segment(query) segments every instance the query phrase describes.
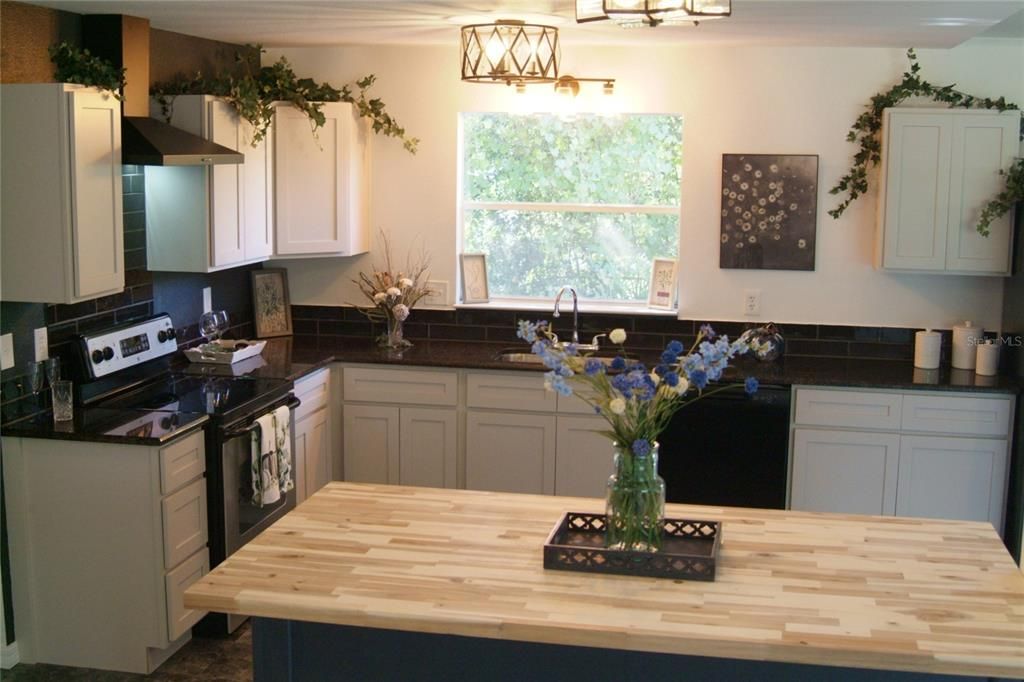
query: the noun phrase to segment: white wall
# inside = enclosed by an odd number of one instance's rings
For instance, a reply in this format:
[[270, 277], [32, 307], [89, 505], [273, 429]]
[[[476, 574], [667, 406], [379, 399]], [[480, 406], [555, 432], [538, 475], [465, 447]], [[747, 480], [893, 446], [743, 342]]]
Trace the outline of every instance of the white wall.
[[[998, 278], [887, 274], [872, 269], [875, 196], [864, 196], [838, 222], [826, 214], [836, 200], [826, 192], [847, 168], [856, 147], [844, 141], [846, 133], [869, 96], [897, 81], [908, 64], [901, 49], [737, 47], [604, 47], [563, 45], [563, 74], [618, 78], [613, 106], [623, 112], [681, 112], [684, 117], [684, 155], [680, 257], [680, 317], [711, 320], [741, 319], [741, 292], [748, 287], [762, 289], [762, 316], [779, 322], [948, 327], [957, 320], [969, 318], [992, 330], [1000, 325], [1003, 282]], [[374, 91], [410, 133], [422, 139], [418, 156], [409, 156], [396, 141], [378, 137], [374, 143], [374, 223], [388, 231], [399, 246], [423, 243], [432, 255], [433, 279], [447, 280], [453, 297], [456, 279], [457, 118], [460, 111], [549, 110], [554, 99], [546, 89], [519, 96], [504, 86], [461, 83], [453, 30], [453, 46], [298, 48], [270, 50], [267, 59], [286, 54], [298, 73], [339, 84], [371, 72], [379, 76]], [[718, 265], [718, 225], [721, 153], [808, 153], [820, 155], [817, 252], [815, 272], [719, 270]], [[950, 51], [926, 50], [918, 52], [925, 78], [937, 84], [956, 82], [963, 91], [1024, 102], [1024, 41], [976, 39]], [[373, 262], [373, 254], [356, 258], [296, 261], [288, 264], [293, 303], [334, 305], [359, 301], [350, 279]], [[608, 105], [596, 88], [576, 101], [581, 110]]]

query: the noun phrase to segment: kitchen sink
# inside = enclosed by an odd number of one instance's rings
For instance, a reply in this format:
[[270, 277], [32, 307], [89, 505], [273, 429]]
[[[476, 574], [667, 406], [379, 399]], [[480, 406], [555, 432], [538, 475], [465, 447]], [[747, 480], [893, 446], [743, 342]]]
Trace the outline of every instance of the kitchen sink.
[[[508, 363], [521, 364], [542, 365], [543, 361], [540, 357], [532, 353], [526, 352], [503, 352], [497, 356], [497, 360]], [[599, 361], [606, 365], [610, 365], [615, 358], [611, 356], [589, 356]]]

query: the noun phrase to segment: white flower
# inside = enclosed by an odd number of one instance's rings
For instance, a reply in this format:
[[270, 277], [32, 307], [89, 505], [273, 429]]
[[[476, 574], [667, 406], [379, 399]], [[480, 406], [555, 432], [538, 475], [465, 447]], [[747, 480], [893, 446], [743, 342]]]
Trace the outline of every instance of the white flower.
[[396, 320], [403, 321], [408, 318], [410, 312], [409, 307], [403, 304], [399, 304], [392, 307], [392, 312]]
[[409, 278], [403, 278], [399, 280], [399, 285], [403, 288], [407, 288], [413, 286], [413, 280]]
[[624, 413], [626, 409], [626, 403], [624, 399], [620, 398], [615, 398], [609, 402], [609, 409], [613, 414], [620, 415]]
[[387, 295], [391, 297], [397, 297], [401, 296], [401, 290], [395, 287], [391, 287], [386, 290]]
[[625, 330], [621, 328], [618, 328], [611, 330], [608, 337], [611, 342], [615, 344], [619, 345], [623, 344], [626, 340], [627, 336]]
[[379, 292], [373, 295], [373, 301], [378, 304], [382, 302], [387, 299], [387, 294], [383, 292]]
[[657, 387], [661, 382], [661, 377], [657, 374], [655, 372], [651, 372], [650, 377], [655, 387]]
[[679, 395], [682, 395], [686, 393], [690, 385], [688, 380], [685, 376], [680, 376], [679, 381], [674, 388], [675, 392]]

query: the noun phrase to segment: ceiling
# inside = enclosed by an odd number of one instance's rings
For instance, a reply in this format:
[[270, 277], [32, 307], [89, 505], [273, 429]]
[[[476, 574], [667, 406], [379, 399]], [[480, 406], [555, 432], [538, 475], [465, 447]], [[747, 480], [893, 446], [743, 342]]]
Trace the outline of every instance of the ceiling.
[[453, 16], [482, 15], [494, 18], [520, 18], [523, 13], [544, 13], [559, 19], [563, 44], [668, 44], [689, 43], [950, 48], [974, 36], [1024, 38], [1024, 0], [733, 0], [733, 17], [704, 23], [698, 26], [623, 29], [604, 21], [580, 26], [574, 22], [574, 0], [417, 0], [120, 0], [26, 0], [31, 3], [82, 13], [123, 13], [149, 18], [156, 28], [237, 43], [259, 43], [269, 47], [356, 44], [455, 44], [458, 36]]

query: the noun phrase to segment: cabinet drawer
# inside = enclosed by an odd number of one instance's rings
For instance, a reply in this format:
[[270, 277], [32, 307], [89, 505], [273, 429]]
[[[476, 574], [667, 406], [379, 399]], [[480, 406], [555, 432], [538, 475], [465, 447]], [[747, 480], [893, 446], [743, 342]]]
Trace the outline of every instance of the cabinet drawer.
[[202, 475], [205, 471], [205, 453], [204, 430], [199, 430], [184, 438], [165, 447], [160, 450], [160, 464], [161, 492], [165, 495], [171, 493], [190, 481]]
[[798, 389], [796, 396], [795, 413], [795, 422], [800, 425], [846, 427], [883, 430], [898, 430], [900, 426], [901, 405], [904, 397], [900, 394], [818, 389]]
[[169, 641], [173, 641], [182, 635], [200, 620], [208, 612], [193, 609], [189, 609], [184, 606], [184, 592], [191, 585], [209, 572], [209, 559], [208, 550], [204, 548], [167, 574], [165, 578], [168, 636]]
[[358, 401], [423, 405], [437, 405], [454, 406], [457, 402], [457, 375], [453, 372], [437, 372], [410, 370], [397, 370], [355, 367], [343, 369], [343, 380], [344, 400], [349, 401]]
[[165, 568], [171, 569], [206, 545], [208, 537], [206, 483], [205, 478], [200, 478], [179, 491], [165, 498], [162, 502]]
[[330, 388], [330, 370], [322, 369], [312, 374], [295, 381], [293, 390], [294, 396], [302, 402], [295, 412], [296, 422], [329, 404]]
[[961, 435], [1006, 437], [1009, 431], [1010, 417], [1010, 400], [1002, 398], [980, 398], [961, 396], [909, 395], [904, 396], [902, 415], [902, 430], [907, 431], [942, 433]]
[[545, 389], [543, 376], [540, 372], [520, 374], [494, 374], [476, 373], [467, 375], [467, 406], [471, 408], [484, 408], [542, 412], [554, 412], [556, 405], [556, 393]]

